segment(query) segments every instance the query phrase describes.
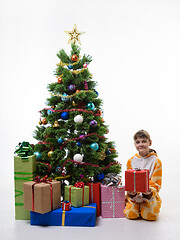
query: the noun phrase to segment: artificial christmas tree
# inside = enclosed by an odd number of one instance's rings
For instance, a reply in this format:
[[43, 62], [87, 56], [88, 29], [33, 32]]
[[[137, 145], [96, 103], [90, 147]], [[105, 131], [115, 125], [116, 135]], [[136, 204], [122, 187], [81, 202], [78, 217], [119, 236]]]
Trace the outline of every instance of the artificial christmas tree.
[[116, 173], [120, 173], [121, 169], [120, 163], [116, 160], [117, 154], [113, 142], [110, 142], [105, 136], [108, 132], [108, 128], [102, 117], [102, 100], [98, 98], [98, 94], [95, 88], [96, 84], [88, 68], [92, 58], [88, 55], [80, 56], [80, 49], [75, 42], [79, 42], [79, 35], [76, 26], [73, 31], [69, 32], [71, 45], [71, 53], [69, 57], [63, 49], [56, 53], [61, 62], [57, 64], [55, 73], [57, 80], [47, 86], [51, 96], [47, 100], [48, 107], [41, 110], [41, 118], [39, 124], [34, 132], [34, 136], [38, 141], [34, 148], [37, 160], [36, 174], [42, 177], [47, 175], [53, 179], [59, 180], [66, 179], [73, 185], [79, 181], [87, 182], [92, 181], [98, 181], [102, 180], [104, 175], [111, 172]]

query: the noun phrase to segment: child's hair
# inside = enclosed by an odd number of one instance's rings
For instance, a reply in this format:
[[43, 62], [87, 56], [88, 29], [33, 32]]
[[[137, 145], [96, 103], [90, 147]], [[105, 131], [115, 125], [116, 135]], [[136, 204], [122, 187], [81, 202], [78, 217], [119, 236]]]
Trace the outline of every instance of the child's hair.
[[[140, 130], [134, 134], [134, 138], [133, 136], [134, 141], [138, 138], [145, 138], [149, 140], [150, 142], [151, 140], [151, 139], [150, 135], [147, 131], [142, 129], [143, 130]], [[153, 152], [158, 153], [153, 149], [149, 149], [149, 152]]]

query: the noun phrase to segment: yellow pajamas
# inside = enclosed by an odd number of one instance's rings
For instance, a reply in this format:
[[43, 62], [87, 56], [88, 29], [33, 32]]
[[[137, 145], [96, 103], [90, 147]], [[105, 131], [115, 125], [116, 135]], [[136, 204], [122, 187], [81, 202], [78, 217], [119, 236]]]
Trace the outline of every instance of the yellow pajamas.
[[157, 219], [159, 215], [161, 204], [161, 200], [159, 195], [160, 187], [161, 189], [162, 175], [162, 166], [161, 162], [156, 153], [152, 152], [153, 153], [149, 153], [146, 157], [142, 158], [139, 154], [137, 154], [128, 160], [127, 165], [127, 169], [132, 169], [137, 166], [137, 163], [141, 169], [145, 168], [150, 170], [150, 175], [149, 186], [153, 193], [152, 197], [148, 200], [146, 200], [146, 202], [141, 203], [137, 203], [133, 201], [133, 199], [128, 196], [126, 196], [126, 205], [124, 211], [126, 217], [130, 219], [136, 219], [140, 217], [141, 217], [146, 220], [157, 220]]

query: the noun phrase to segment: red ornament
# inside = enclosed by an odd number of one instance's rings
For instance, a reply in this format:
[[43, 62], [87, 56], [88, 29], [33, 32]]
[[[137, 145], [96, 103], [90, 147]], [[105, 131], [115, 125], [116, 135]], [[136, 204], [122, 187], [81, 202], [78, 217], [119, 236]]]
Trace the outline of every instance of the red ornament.
[[75, 62], [78, 60], [78, 56], [76, 55], [72, 55], [71, 60]]
[[42, 121], [43, 126], [44, 125], [47, 124], [47, 121], [45, 117]]
[[76, 93], [79, 93], [80, 91], [81, 90], [76, 90]]
[[87, 68], [88, 66], [85, 62], [83, 65], [83, 68]]
[[62, 78], [60, 76], [58, 79], [58, 83], [61, 84], [62, 82]]

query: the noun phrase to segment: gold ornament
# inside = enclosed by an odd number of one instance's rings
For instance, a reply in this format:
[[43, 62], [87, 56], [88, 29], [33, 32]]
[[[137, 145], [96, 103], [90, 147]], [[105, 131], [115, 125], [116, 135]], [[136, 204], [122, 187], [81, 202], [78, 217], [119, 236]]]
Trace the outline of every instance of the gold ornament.
[[73, 30], [71, 31], [65, 31], [65, 33], [67, 33], [70, 37], [68, 43], [72, 43], [76, 44], [76, 42], [80, 44], [81, 46], [81, 43], [79, 37], [86, 32], [79, 32], [77, 29], [76, 25], [75, 23]]
[[58, 121], [55, 121], [53, 127], [59, 127]]
[[73, 99], [72, 104], [72, 106], [77, 106], [77, 105]]
[[48, 152], [48, 156], [51, 157], [52, 157], [53, 151], [52, 150]]
[[104, 160], [106, 156], [105, 152], [101, 151], [103, 152], [100, 152], [100, 160]]
[[42, 125], [42, 121], [40, 119], [39, 124], [40, 125]]

